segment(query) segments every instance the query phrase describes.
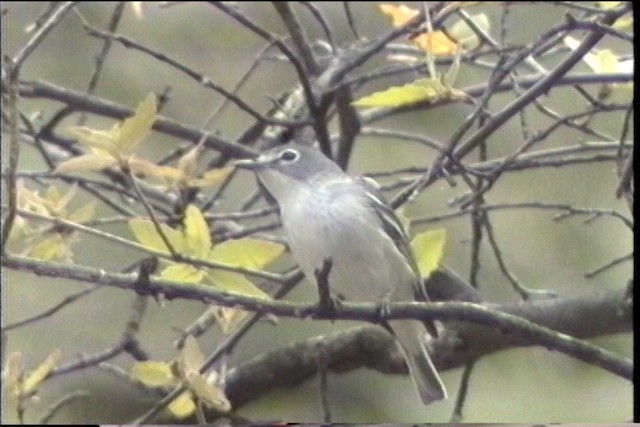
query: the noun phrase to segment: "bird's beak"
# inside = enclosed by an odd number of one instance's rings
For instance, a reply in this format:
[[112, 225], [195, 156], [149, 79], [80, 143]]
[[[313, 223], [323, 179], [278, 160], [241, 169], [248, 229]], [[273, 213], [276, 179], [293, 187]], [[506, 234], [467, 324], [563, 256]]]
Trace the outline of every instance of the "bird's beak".
[[269, 160], [259, 156], [258, 158], [252, 159], [247, 159], [237, 160], [232, 163], [234, 167], [247, 170], [256, 171], [264, 168], [269, 164]]

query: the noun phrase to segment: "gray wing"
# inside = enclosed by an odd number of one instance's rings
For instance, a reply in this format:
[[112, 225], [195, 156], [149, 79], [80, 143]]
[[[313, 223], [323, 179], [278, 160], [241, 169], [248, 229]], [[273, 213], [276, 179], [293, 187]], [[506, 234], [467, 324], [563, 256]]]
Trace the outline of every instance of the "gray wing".
[[392, 238], [396, 246], [407, 260], [416, 277], [414, 288], [415, 298], [420, 301], [429, 301], [427, 294], [422, 282], [417, 264], [415, 260], [415, 256], [411, 248], [409, 239], [403, 226], [394, 211], [390, 208], [379, 187], [376, 182], [369, 178], [358, 178], [358, 182], [362, 184], [365, 188], [370, 201], [372, 204], [376, 213], [380, 220], [386, 233]]
[[[411, 248], [409, 239], [404, 228], [396, 214], [390, 207], [381, 193], [379, 187], [376, 182], [368, 178], [357, 178], [357, 181], [365, 188], [368, 198], [381, 222], [386, 234], [391, 237], [396, 246], [406, 259], [415, 275], [415, 280], [413, 281], [414, 297], [417, 301], [429, 302], [428, 295], [421, 278], [414, 254]], [[439, 333], [435, 322], [431, 321], [423, 321], [424, 325], [433, 337], [438, 337]]]

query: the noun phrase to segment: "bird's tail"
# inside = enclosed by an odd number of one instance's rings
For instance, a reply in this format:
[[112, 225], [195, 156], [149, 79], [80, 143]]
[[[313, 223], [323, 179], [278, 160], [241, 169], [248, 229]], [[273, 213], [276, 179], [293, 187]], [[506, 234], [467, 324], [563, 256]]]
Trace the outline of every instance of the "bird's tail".
[[426, 339], [425, 335], [426, 331], [423, 323], [418, 321], [404, 320], [389, 321], [390, 327], [396, 337], [405, 360], [409, 369], [410, 375], [424, 404], [428, 404], [437, 400], [442, 400], [447, 398], [446, 390], [431, 360], [426, 347]]

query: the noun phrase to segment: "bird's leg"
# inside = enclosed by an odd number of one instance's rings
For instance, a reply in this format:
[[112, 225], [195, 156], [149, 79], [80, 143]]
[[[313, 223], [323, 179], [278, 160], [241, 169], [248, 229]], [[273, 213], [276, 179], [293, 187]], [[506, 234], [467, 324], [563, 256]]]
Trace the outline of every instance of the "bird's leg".
[[329, 313], [334, 311], [336, 306], [341, 301], [337, 297], [331, 294], [329, 283], [329, 276], [332, 266], [332, 257], [328, 257], [324, 259], [322, 267], [313, 271], [316, 279], [319, 295], [319, 307], [323, 310]]
[[379, 322], [384, 324], [388, 319], [391, 312], [390, 306], [391, 302], [390, 298], [390, 294], [386, 294], [381, 298], [380, 303], [377, 309]]

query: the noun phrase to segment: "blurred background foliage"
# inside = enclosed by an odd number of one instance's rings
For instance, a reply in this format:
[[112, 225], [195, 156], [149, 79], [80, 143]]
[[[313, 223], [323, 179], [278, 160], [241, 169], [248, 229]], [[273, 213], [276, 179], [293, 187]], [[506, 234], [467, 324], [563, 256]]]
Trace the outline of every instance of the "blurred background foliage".
[[[633, 384], [599, 369], [542, 348], [527, 348], [501, 352], [478, 361], [471, 382], [464, 420], [470, 422], [606, 422], [630, 420], [633, 397]], [[633, 236], [621, 223], [607, 216], [585, 224], [583, 216], [554, 221], [554, 210], [514, 209], [490, 213], [506, 262], [521, 282], [535, 289], [552, 289], [561, 296], [588, 295], [622, 287], [633, 274], [629, 261], [587, 280], [583, 274], [631, 251]], [[226, 88], [233, 87], [264, 46], [264, 41], [215, 9], [199, 2], [162, 7], [155, 3], [145, 5], [142, 20], [127, 8], [117, 31], [182, 62]], [[131, 309], [133, 293], [105, 287], [45, 320], [7, 333], [4, 354], [18, 350], [24, 354], [27, 366], [33, 366], [54, 348], [62, 348], [65, 360], [102, 351], [118, 340]], [[96, 95], [134, 109], [150, 90], [159, 93], [170, 87], [168, 101], [160, 114], [199, 128], [223, 98], [157, 60], [114, 42], [97, 87]], [[452, 411], [462, 369], [441, 373], [452, 399], [423, 408], [407, 377], [386, 375], [362, 369], [329, 377], [330, 403], [334, 420], [356, 422], [447, 422]], [[508, 174], [486, 195], [488, 203], [546, 202], [615, 210], [628, 216], [627, 205], [613, 194], [619, 180], [612, 162], [599, 162], [577, 166], [535, 169]], [[42, 402], [28, 411], [27, 420], [36, 420], [52, 402], [75, 390], [88, 390], [91, 395], [62, 410], [53, 420], [58, 423], [128, 422], [153, 402], [135, 386], [102, 370], [91, 369], [52, 379], [41, 393]], [[71, 13], [46, 38], [23, 67], [22, 79], [43, 81], [84, 92], [103, 42], [86, 34], [78, 17]], [[45, 310], [68, 295], [83, 288], [82, 284], [3, 269], [3, 321], [12, 322]], [[168, 360], [174, 356], [173, 341], [206, 305], [187, 301], [170, 301], [163, 307], [151, 301], [139, 337], [155, 360]], [[363, 173], [429, 164], [436, 154], [432, 150], [392, 138], [359, 136], [349, 171]], [[256, 421], [280, 420], [321, 421], [317, 378], [292, 389], [279, 390], [240, 409], [240, 415]], [[246, 336], [230, 357], [230, 366], [298, 339], [349, 326], [352, 322], [326, 322], [280, 319], [277, 326], [263, 321]], [[445, 141], [470, 112], [469, 105], [455, 104], [393, 116], [376, 124], [381, 127], [419, 133]], [[238, 95], [259, 112], [271, 108], [271, 98], [291, 88], [297, 80], [293, 67], [283, 62], [264, 59]], [[510, 45], [528, 44], [544, 30], [562, 21], [565, 8], [548, 3], [532, 3], [510, 7], [506, 30]], [[127, 248], [111, 247], [94, 237], [83, 235], [74, 247], [75, 262], [117, 272], [141, 255]], [[24, 30], [42, 11], [44, 4], [36, 2], [2, 2], [6, 11], [2, 27], [3, 55], [12, 55], [31, 38]], [[463, 276], [468, 275], [470, 261], [470, 220], [463, 216], [443, 222], [414, 226], [413, 233], [433, 227], [445, 227], [448, 233], [445, 263]], [[433, 216], [453, 211], [448, 203], [465, 192], [464, 184], [453, 188], [442, 180], [427, 189], [404, 212], [409, 218]], [[501, 273], [485, 242], [480, 275], [483, 296], [490, 302], [517, 301], [519, 297]], [[350, 8], [362, 37], [373, 38], [389, 28], [388, 19], [379, 12], [377, 2], [356, 2]], [[229, 140], [235, 140], [254, 120], [231, 104], [208, 128]], [[506, 156], [522, 143], [519, 120], [510, 121], [487, 140], [489, 157]], [[276, 35], [286, 32], [270, 3], [243, 2], [236, 6]], [[334, 30], [340, 45], [354, 42], [340, 3], [317, 3]], [[82, 2], [75, 7], [93, 27], [105, 29], [116, 2]], [[583, 107], [584, 99], [565, 89], [550, 92], [543, 101], [563, 115]], [[156, 133], [141, 145], [141, 156], [158, 160], [182, 141]], [[220, 212], [234, 210], [253, 185], [251, 176], [239, 176], [218, 208]], [[37, 122], [46, 121], [60, 105], [48, 100], [24, 98], [19, 106]], [[632, 357], [632, 335], [602, 337], [593, 342], [622, 356]], [[563, 128], [542, 143], [548, 149], [592, 140], [575, 131]], [[623, 113], [595, 116], [591, 126], [611, 135], [619, 135]], [[46, 168], [35, 148], [25, 147], [21, 154], [19, 171], [42, 171]], [[485, 82], [490, 74], [462, 67], [456, 86], [460, 88]], [[473, 13], [486, 12], [495, 34], [503, 6], [489, 2], [475, 7]], [[300, 7], [294, 5], [311, 41], [323, 35], [313, 19]], [[359, 96], [407, 81], [406, 76], [380, 80], [359, 89]], [[314, 301], [317, 295], [311, 286], [299, 286], [288, 298], [298, 301]], [[607, 37], [598, 47], [629, 54], [631, 46]], [[551, 122], [529, 110], [528, 129], [544, 129]], [[214, 330], [198, 339], [206, 354], [221, 337]], [[488, 108], [495, 112], [512, 99], [512, 93], [494, 96]], [[110, 126], [115, 121], [91, 115], [86, 125], [99, 128]], [[104, 231], [132, 238], [126, 225], [107, 225]], [[381, 54], [359, 71], [373, 70], [385, 62]], [[121, 357], [111, 362], [129, 368], [131, 361]], [[581, 61], [575, 71], [590, 71]], [[5, 421], [15, 422], [14, 415], [4, 413]], [[102, 206], [97, 216], [112, 214]], [[90, 199], [80, 196], [78, 206]], [[554, 58], [542, 65], [553, 66]]]

